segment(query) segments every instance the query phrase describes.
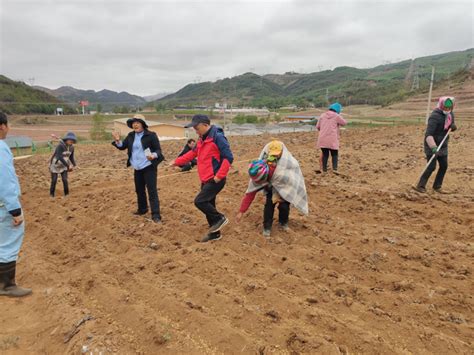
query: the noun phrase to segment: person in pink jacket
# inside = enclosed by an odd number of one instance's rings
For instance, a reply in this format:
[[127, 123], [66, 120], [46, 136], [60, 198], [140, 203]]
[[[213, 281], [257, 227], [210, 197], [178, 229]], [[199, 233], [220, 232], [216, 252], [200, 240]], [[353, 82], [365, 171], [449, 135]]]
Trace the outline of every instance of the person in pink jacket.
[[339, 127], [347, 124], [347, 121], [341, 117], [340, 113], [342, 110], [342, 105], [337, 102], [330, 105], [328, 111], [321, 115], [317, 123], [316, 127], [319, 132], [319, 135], [317, 143], [317, 147], [321, 149], [322, 153], [322, 166], [323, 172], [327, 172], [327, 167], [329, 156], [331, 153], [333, 172], [337, 172], [340, 128]]

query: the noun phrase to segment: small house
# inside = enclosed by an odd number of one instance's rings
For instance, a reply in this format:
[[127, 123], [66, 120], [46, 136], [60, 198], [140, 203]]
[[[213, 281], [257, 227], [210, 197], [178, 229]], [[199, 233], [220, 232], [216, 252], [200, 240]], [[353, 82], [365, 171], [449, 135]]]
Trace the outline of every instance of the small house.
[[28, 148], [32, 147], [33, 143], [32, 139], [30, 137], [24, 136], [9, 136], [4, 140], [8, 147], [12, 149], [15, 148]]

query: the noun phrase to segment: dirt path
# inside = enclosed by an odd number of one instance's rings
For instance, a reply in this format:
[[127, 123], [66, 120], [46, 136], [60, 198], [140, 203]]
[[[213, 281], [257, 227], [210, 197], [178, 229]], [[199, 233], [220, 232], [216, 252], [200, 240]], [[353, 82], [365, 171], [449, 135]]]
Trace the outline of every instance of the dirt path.
[[[77, 159], [83, 168], [101, 168], [105, 170], [79, 170], [70, 175], [72, 196], [53, 200], [48, 197], [49, 177], [45, 168], [46, 156], [17, 161], [17, 172], [21, 179], [27, 222], [27, 233], [19, 265], [19, 282], [34, 288], [34, 296], [19, 300], [1, 298], [0, 329], [0, 353], [79, 353], [84, 346], [95, 353], [295, 353], [473, 353], [473, 281], [474, 155], [465, 153], [473, 150], [474, 124], [461, 125], [450, 143], [450, 165], [445, 184], [448, 195], [427, 194], [422, 197], [410, 189], [424, 165], [421, 147], [423, 130], [415, 127], [399, 127], [347, 130], [343, 132], [340, 160], [341, 176], [314, 174], [319, 159], [314, 150], [314, 136], [310, 133], [280, 135], [302, 165], [310, 200], [310, 216], [305, 218], [292, 209], [289, 233], [275, 229], [271, 242], [261, 237], [263, 198], [257, 198], [243, 223], [237, 225], [233, 220], [247, 183], [245, 164], [237, 164], [224, 191], [218, 198], [218, 205], [232, 220], [221, 241], [205, 244], [196, 243], [206, 230], [203, 217], [192, 204], [200, 182], [195, 173], [170, 176], [159, 180], [164, 225], [158, 226], [143, 218], [133, 216], [135, 198], [131, 171], [124, 170], [125, 155], [109, 146], [77, 147]], [[231, 143], [237, 160], [255, 158], [268, 137], [231, 137]], [[170, 159], [181, 149], [179, 142], [164, 142], [165, 155]], [[92, 316], [66, 344], [64, 339], [78, 321], [88, 315]]]

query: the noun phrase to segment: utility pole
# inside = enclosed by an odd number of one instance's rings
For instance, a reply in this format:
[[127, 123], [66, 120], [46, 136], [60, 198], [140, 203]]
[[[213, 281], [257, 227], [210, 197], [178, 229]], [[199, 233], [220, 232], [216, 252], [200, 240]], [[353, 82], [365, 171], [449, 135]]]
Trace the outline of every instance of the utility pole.
[[419, 74], [418, 69], [415, 65], [413, 79], [411, 89], [410, 91], [418, 90], [419, 88]]
[[329, 91], [327, 87], [326, 89], [326, 97], [327, 105], [329, 105]]
[[[427, 107], [426, 118], [425, 123], [427, 124], [430, 113], [431, 101], [433, 84], [434, 80], [435, 67], [436, 66], [432, 65], [432, 71], [431, 75], [429, 93]], [[420, 121], [420, 120], [421, 119], [417, 120]]]
[[226, 126], [226, 117], [225, 112], [226, 114], [226, 109], [227, 103], [224, 103], [223, 114], [224, 123], [224, 127], [223, 128], [225, 134]]

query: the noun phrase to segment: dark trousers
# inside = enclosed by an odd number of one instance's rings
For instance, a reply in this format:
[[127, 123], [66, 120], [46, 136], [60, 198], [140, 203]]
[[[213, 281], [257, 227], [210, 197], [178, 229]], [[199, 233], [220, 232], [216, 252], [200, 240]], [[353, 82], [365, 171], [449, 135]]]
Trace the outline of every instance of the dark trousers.
[[[271, 229], [273, 222], [275, 206], [277, 205], [277, 203], [273, 203], [272, 198], [272, 190], [266, 194], [266, 202], [264, 208], [264, 229]], [[279, 217], [279, 223], [283, 225], [284, 224], [288, 223], [290, 210], [290, 202], [285, 201], [278, 203]]]
[[334, 171], [337, 171], [338, 165], [338, 150], [331, 149], [327, 148], [321, 148], [323, 156], [322, 157], [322, 165], [323, 171], [327, 171], [328, 160], [329, 158], [329, 154], [331, 154], [332, 162], [332, 167]]
[[65, 171], [61, 173], [51, 173], [51, 178], [50, 195], [54, 197], [55, 193], [56, 186], [58, 179], [58, 175], [61, 175], [61, 178], [63, 183], [64, 191], [64, 195], [68, 195], [69, 193], [68, 180], [68, 173], [69, 172]]
[[[430, 164], [420, 179], [419, 186], [425, 188], [428, 181], [431, 175], [436, 168], [436, 161], [438, 161], [439, 167], [438, 171], [436, 175], [435, 180], [433, 184], [433, 189], [437, 189], [441, 188], [443, 183], [444, 177], [448, 167], [448, 155], [444, 156], [437, 156]], [[431, 159], [432, 155], [426, 157], [428, 162]]]
[[181, 169], [182, 172], [189, 171], [196, 165], [197, 165], [197, 160], [195, 159], [190, 162], [182, 166]]
[[201, 190], [196, 197], [194, 201], [195, 206], [202, 212], [205, 214], [209, 226], [213, 225], [220, 220], [223, 216], [216, 208], [216, 198], [218, 194], [224, 187], [226, 183], [226, 179], [224, 179], [217, 183], [212, 180], [211, 181], [201, 185]]
[[152, 215], [161, 218], [160, 211], [160, 207], [157, 188], [157, 167], [151, 165], [141, 170], [135, 170], [134, 175], [135, 187], [137, 196], [138, 208], [139, 212], [146, 212], [148, 209], [146, 190], [148, 191], [148, 197], [150, 205]]

